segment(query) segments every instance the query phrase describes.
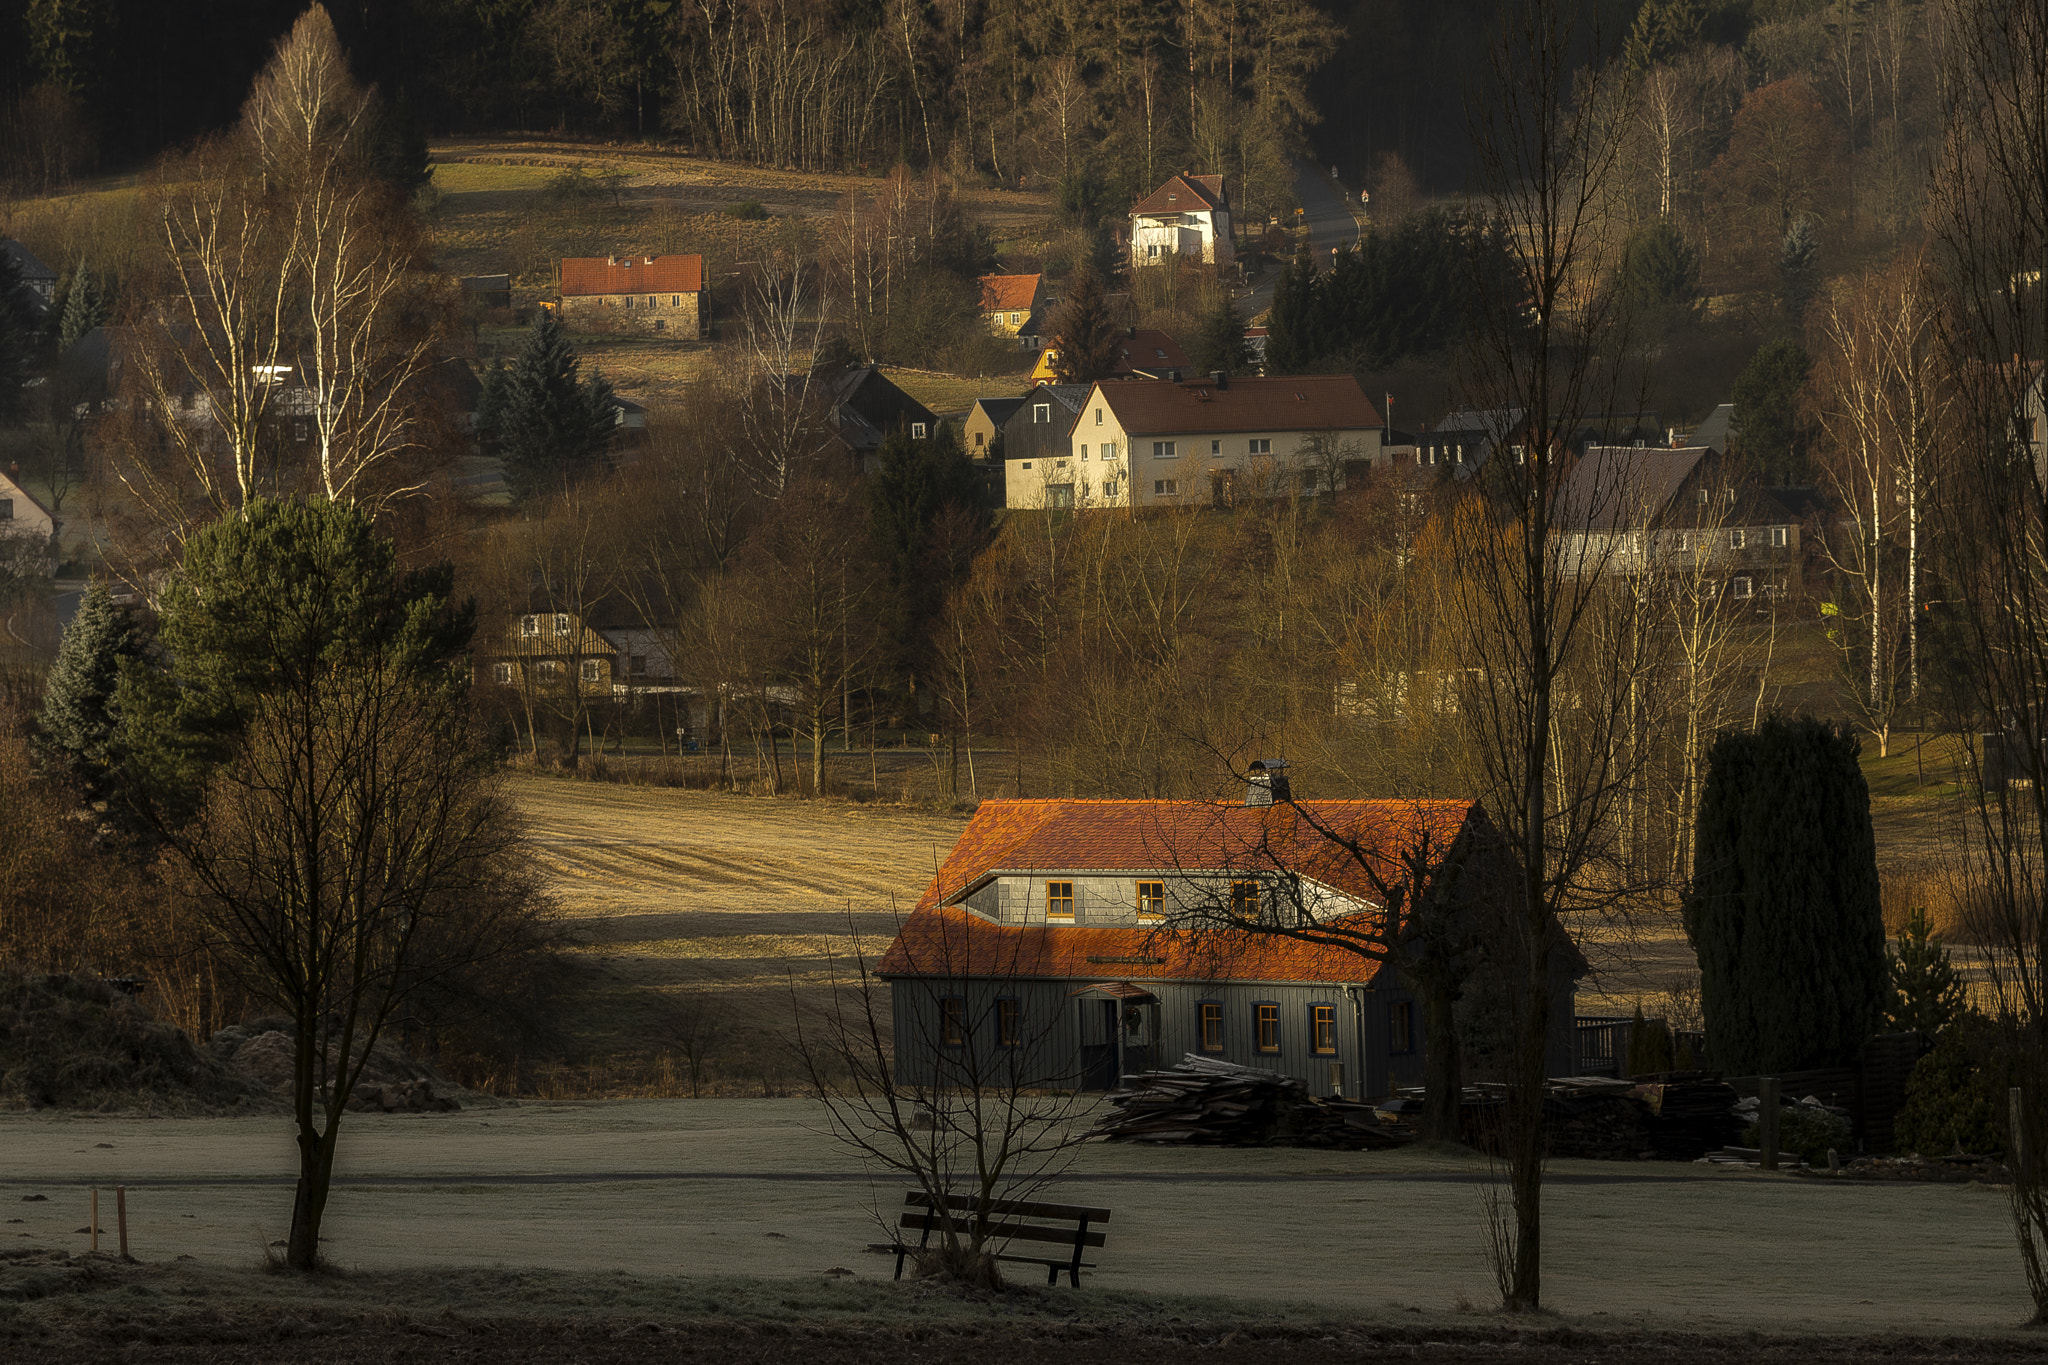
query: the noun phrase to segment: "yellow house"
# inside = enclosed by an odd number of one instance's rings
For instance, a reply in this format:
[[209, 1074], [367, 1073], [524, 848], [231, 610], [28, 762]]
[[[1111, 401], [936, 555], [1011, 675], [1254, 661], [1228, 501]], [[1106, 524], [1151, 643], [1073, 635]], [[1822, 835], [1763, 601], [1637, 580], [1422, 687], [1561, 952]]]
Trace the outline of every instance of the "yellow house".
[[1090, 389], [1063, 449], [1009, 462], [1005, 499], [1010, 508], [1171, 507], [1204, 502], [1227, 507], [1245, 498], [1321, 494], [1343, 488], [1348, 478], [1381, 459], [1385, 430], [1383, 418], [1351, 375], [1097, 383]]
[[[1187, 373], [1190, 363], [1178, 342], [1168, 334], [1160, 330], [1129, 327], [1119, 342], [1120, 352], [1114, 378], [1183, 378]], [[1032, 384], [1057, 382], [1058, 339], [1042, 352], [1029, 377]]]
[[1035, 345], [1043, 283], [1042, 274], [1023, 275], [990, 275], [979, 278], [982, 289], [982, 312], [992, 335], [1027, 338], [1024, 344]]

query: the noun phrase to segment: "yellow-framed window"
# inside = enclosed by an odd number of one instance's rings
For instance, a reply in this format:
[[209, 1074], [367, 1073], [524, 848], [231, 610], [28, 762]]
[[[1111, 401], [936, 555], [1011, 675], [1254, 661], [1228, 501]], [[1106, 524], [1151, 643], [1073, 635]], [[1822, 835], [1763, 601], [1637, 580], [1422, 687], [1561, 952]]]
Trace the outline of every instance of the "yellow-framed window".
[[1224, 1049], [1223, 1016], [1222, 1005], [1218, 1002], [1201, 1002], [1198, 1006], [1198, 1027], [1199, 1047], [1202, 1052], [1220, 1052]]
[[1164, 918], [1164, 881], [1138, 881], [1136, 885], [1136, 899], [1137, 915], [1140, 920], [1158, 920]]
[[1335, 1028], [1336, 1011], [1334, 1005], [1312, 1005], [1310, 1012], [1311, 1051], [1319, 1055], [1333, 1055], [1337, 1051]]
[[1255, 1046], [1257, 1051], [1266, 1054], [1277, 1054], [1280, 1050], [1279, 1005], [1270, 1003], [1261, 1003], [1254, 1006]]
[[1072, 881], [1047, 881], [1046, 886], [1047, 910], [1047, 921], [1072, 923], [1075, 917], [1074, 904], [1074, 890]]

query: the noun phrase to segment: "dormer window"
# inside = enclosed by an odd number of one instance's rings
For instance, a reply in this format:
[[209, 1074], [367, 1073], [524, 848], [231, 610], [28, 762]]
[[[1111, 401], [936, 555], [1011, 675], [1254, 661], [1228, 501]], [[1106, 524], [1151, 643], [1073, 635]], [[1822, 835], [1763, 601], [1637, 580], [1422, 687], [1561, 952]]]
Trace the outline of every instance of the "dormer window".
[[1075, 919], [1073, 885], [1072, 881], [1047, 881], [1046, 886], [1048, 923], [1072, 924]]
[[570, 634], [571, 628], [569, 615], [565, 613], [559, 613], [554, 616], [553, 629], [556, 636], [566, 636]]

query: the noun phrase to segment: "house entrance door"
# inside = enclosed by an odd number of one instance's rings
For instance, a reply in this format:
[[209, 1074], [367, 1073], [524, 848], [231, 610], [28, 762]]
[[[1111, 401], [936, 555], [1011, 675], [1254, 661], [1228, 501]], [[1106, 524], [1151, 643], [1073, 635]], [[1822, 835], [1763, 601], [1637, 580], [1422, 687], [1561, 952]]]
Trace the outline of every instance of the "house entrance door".
[[1119, 1002], [1113, 999], [1084, 999], [1078, 1002], [1081, 1011], [1080, 1088], [1092, 1090], [1107, 1090], [1116, 1088], [1122, 1069], [1122, 1032], [1119, 1019]]

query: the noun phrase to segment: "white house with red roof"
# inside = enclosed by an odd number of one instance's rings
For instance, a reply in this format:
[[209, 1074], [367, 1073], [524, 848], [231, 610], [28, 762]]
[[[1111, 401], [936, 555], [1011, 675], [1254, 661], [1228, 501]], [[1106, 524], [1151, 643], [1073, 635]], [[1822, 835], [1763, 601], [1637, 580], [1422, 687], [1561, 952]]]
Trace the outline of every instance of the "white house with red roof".
[[[1230, 805], [1161, 800], [992, 800], [983, 803], [884, 956], [877, 973], [891, 984], [896, 1071], [910, 1084], [946, 1083], [947, 1076], [996, 1074], [1007, 1059], [1025, 1055], [1035, 1083], [1108, 1089], [1119, 1076], [1201, 1054], [1299, 1077], [1318, 1095], [1376, 1096], [1422, 1080], [1426, 1057], [1422, 1002], [1396, 969], [1357, 948], [1383, 944], [1405, 911], [1491, 857], [1497, 841], [1478, 806], [1466, 801], [1270, 801]], [[1572, 964], [1558, 993], [1552, 1075], [1572, 1070], [1572, 986], [1582, 961], [1566, 953]], [[1220, 927], [1251, 916], [1283, 930], [1256, 934]]]
[[1189, 258], [1208, 264], [1228, 264], [1233, 261], [1232, 230], [1226, 180], [1224, 176], [1175, 174], [1133, 207], [1129, 214], [1131, 262], [1138, 267], [1174, 258]]
[[1385, 421], [1353, 376], [1347, 375], [1237, 378], [1215, 375], [1176, 382], [1100, 382], [1085, 399], [1063, 450], [1020, 452], [1030, 458], [1009, 458], [1005, 485], [1009, 508], [1157, 508], [1206, 502], [1225, 507], [1247, 498], [1325, 493], [1340, 488], [1381, 457]]
[[563, 258], [560, 263], [560, 310], [565, 323], [592, 328], [637, 330], [684, 339], [700, 339], [705, 319], [703, 261], [701, 255], [666, 255], [650, 257]]

